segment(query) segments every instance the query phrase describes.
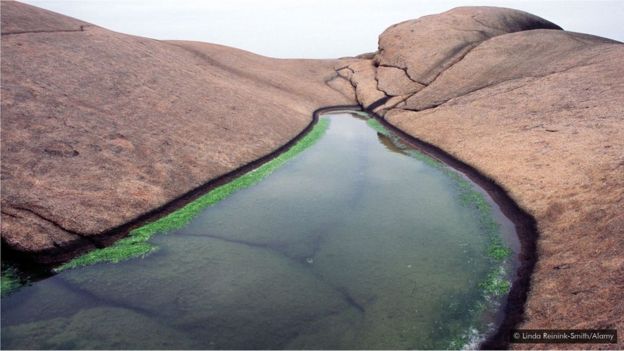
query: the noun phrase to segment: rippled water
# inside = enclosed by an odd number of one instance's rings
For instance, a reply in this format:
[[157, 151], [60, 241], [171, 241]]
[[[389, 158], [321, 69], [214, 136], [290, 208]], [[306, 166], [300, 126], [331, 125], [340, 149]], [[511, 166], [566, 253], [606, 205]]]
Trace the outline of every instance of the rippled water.
[[[2, 348], [184, 348], [363, 348], [367, 349], [446, 348], [455, 340], [465, 341], [466, 332], [472, 328], [487, 329], [486, 323], [494, 321], [493, 304], [485, 296], [481, 284], [499, 263], [486, 256], [488, 241], [476, 208], [460, 200], [458, 182], [446, 172], [408, 154], [405, 147], [369, 128], [364, 119], [345, 114], [328, 116], [332, 121], [325, 137], [257, 185], [242, 190], [202, 212], [185, 228], [151, 239], [160, 250], [142, 259], [133, 259], [116, 264], [103, 264], [66, 271], [22, 288], [2, 299]], [[513, 236], [509, 225], [494, 208], [504, 238]]]

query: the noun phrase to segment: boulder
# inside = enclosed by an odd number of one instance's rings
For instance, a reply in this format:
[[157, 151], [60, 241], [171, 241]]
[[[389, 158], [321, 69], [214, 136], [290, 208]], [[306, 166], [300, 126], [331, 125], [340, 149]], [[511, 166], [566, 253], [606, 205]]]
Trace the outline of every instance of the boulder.
[[443, 13], [424, 17], [395, 24], [384, 31], [379, 38], [379, 49], [375, 59], [376, 64], [383, 67], [394, 67], [405, 71], [406, 77], [417, 83], [426, 85], [430, 83], [442, 72], [457, 62], [473, 48], [488, 39], [504, 34], [535, 29], [560, 29], [560, 27], [548, 21], [525, 12], [506, 8], [488, 7], [458, 7]]

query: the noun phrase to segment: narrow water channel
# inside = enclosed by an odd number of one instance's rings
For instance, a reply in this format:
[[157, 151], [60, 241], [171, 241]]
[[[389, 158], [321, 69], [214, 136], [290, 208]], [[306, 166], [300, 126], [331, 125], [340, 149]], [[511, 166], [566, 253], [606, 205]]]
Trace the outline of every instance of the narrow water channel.
[[70, 269], [20, 288], [2, 298], [2, 348], [111, 349], [207, 349], [302, 349], [415, 349], [459, 347], [480, 337], [494, 326], [515, 255], [492, 255], [492, 244], [517, 250], [511, 225], [477, 188], [460, 175], [414, 151], [362, 115], [344, 113], [322, 116], [331, 122], [324, 137], [259, 183], [239, 191], [204, 210], [182, 229], [155, 236], [149, 242], [159, 249], [143, 258]]

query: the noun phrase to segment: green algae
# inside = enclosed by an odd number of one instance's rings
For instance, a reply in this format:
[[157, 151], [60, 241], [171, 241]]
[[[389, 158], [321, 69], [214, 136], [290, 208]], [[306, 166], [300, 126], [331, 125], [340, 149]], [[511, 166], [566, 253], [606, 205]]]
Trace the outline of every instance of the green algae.
[[[497, 264], [479, 285], [486, 300], [490, 301], [494, 298], [500, 298], [509, 292], [511, 285], [505, 267], [507, 260], [512, 255], [512, 250], [504, 245], [500, 236], [500, 225], [494, 220], [492, 208], [482, 193], [475, 190], [472, 185], [465, 177], [451, 169], [441, 162], [419, 151], [408, 148], [400, 138], [386, 128], [376, 118], [369, 118], [367, 122], [368, 126], [387, 137], [405, 153], [434, 168], [439, 170], [454, 181], [459, 191], [459, 198], [461, 205], [474, 207], [478, 214], [480, 225], [489, 240], [484, 254]], [[474, 337], [474, 328], [470, 328], [468, 332], [454, 333], [449, 344], [448, 349], [457, 349], [465, 347]], [[473, 326], [480, 324], [479, 317], [487, 307], [484, 303], [478, 302], [473, 310]]]
[[0, 292], [1, 296], [5, 296], [13, 291], [22, 285], [20, 279], [17, 274], [17, 272], [14, 268], [10, 267], [4, 267], [4, 263], [3, 265], [0, 277]]
[[512, 254], [512, 250], [510, 248], [506, 247], [499, 241], [493, 240], [495, 242], [491, 242], [487, 250], [488, 250], [488, 256], [492, 258], [497, 261], [503, 261], [507, 258]]
[[162, 218], [131, 231], [128, 236], [105, 248], [94, 250], [72, 260], [56, 268], [55, 272], [104, 262], [117, 263], [134, 257], [144, 257], [150, 253], [156, 251], [157, 247], [147, 242], [152, 236], [158, 233], [163, 233], [182, 228], [206, 207], [213, 205], [228, 197], [232, 194], [241, 189], [249, 187], [259, 182], [287, 162], [287, 161], [311, 146], [322, 137], [329, 126], [329, 119], [320, 119], [308, 133], [294, 145], [278, 156], [259, 167], [221, 186], [215, 188], [196, 200]]
[[378, 132], [387, 136], [389, 133], [389, 132], [378, 120], [373, 118], [369, 118], [367, 121], [367, 125]]
[[499, 269], [491, 271], [487, 276], [485, 280], [479, 286], [483, 289], [486, 294], [496, 296], [502, 296], [508, 293], [510, 288], [510, 282], [506, 278], [506, 273], [503, 267], [499, 267]]

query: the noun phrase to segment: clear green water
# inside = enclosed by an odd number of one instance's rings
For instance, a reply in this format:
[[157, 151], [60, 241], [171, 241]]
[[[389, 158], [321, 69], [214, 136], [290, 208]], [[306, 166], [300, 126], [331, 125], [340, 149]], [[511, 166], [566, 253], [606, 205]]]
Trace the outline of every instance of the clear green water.
[[[240, 191], [205, 209], [184, 228], [151, 238], [150, 242], [159, 249], [143, 258], [136, 258], [114, 264], [100, 264], [68, 270], [23, 287], [2, 298], [1, 348], [191, 349], [196, 348], [247, 349], [286, 348], [377, 349], [440, 348], [457, 347], [489, 329], [496, 320], [497, 297], [487, 293], [488, 274], [512, 267], [487, 255], [492, 243], [491, 228], [484, 228], [482, 208], [461, 199], [466, 190], [449, 170], [427, 161], [403, 145], [371, 128], [364, 119], [345, 114], [328, 116], [331, 122], [325, 136], [258, 184]], [[500, 224], [496, 234], [511, 239], [513, 232], [495, 207], [487, 215]]]

